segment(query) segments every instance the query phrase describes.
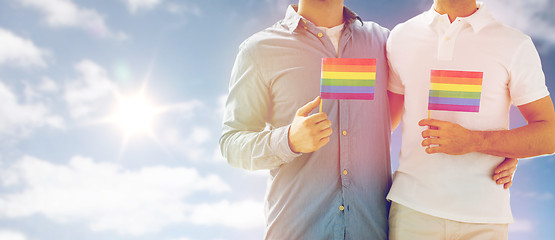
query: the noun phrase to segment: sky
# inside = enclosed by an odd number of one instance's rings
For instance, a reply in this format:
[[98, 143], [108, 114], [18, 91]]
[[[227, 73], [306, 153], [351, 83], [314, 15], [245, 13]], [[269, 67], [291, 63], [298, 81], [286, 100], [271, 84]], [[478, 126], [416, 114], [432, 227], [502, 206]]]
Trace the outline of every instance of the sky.
[[[218, 146], [224, 102], [227, 95], [229, 77], [240, 43], [254, 33], [271, 25], [284, 16], [287, 5], [297, 1], [277, 0], [179, 0], [0, 0], [0, 240], [87, 240], [91, 239], [144, 240], [261, 239], [264, 227], [263, 206], [267, 175], [266, 171], [249, 172], [229, 166], [220, 155]], [[520, 160], [511, 192], [512, 207], [515, 223], [509, 226], [510, 239], [552, 239], [555, 235], [555, 191], [554, 183], [555, 156], [544, 156]], [[555, 2], [550, 0], [511, 1], [507, 0], [485, 0], [486, 4], [495, 17], [531, 36], [540, 54], [548, 88], [555, 92]], [[346, 0], [345, 4], [367, 21], [374, 21], [389, 29], [430, 8], [432, 0]], [[396, 130], [392, 143], [392, 167], [398, 167], [399, 134]], [[511, 113], [511, 128], [526, 124], [514, 106]]]

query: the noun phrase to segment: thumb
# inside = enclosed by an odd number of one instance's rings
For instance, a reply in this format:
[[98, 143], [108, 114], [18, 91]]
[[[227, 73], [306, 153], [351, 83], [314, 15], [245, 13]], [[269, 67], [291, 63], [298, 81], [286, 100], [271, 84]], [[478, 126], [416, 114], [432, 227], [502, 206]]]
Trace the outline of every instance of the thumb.
[[313, 110], [317, 107], [319, 106], [321, 100], [319, 95], [315, 99], [310, 102], [309, 102], [297, 110], [297, 111], [296, 115], [305, 117]]

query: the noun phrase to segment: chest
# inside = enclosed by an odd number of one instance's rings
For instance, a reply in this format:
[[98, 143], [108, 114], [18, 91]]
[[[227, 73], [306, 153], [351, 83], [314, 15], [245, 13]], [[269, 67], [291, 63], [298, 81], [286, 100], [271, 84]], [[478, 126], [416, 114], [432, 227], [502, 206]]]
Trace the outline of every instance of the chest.
[[[310, 101], [320, 94], [320, 87], [322, 75], [322, 58], [332, 58], [336, 57], [334, 48], [324, 40], [313, 41], [310, 39], [297, 39], [295, 44], [291, 44], [286, 47], [272, 49], [266, 56], [271, 56], [264, 60], [264, 66], [270, 66], [262, 72], [263, 77], [268, 83], [272, 104], [271, 112], [281, 114], [273, 114], [272, 119], [277, 122], [287, 122], [294, 114], [294, 110]], [[386, 82], [388, 73], [384, 47], [383, 44], [374, 43], [369, 39], [364, 39], [342, 38], [340, 41], [340, 49], [339, 56], [343, 58], [369, 58], [376, 59], [376, 98], [385, 96]], [[276, 116], [283, 116], [283, 119], [276, 119]], [[286, 111], [289, 116], [285, 118]]]

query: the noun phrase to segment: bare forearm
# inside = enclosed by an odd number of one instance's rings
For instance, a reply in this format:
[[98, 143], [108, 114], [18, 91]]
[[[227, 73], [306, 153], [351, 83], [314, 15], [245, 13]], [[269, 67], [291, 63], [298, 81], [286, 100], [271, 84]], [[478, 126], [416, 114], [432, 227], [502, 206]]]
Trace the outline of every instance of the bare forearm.
[[494, 131], [474, 131], [476, 141], [474, 145], [477, 151], [492, 155], [515, 158], [523, 158], [536, 156], [546, 154], [553, 154], [555, 151], [555, 123], [548, 121], [538, 121], [522, 127], [510, 130]]

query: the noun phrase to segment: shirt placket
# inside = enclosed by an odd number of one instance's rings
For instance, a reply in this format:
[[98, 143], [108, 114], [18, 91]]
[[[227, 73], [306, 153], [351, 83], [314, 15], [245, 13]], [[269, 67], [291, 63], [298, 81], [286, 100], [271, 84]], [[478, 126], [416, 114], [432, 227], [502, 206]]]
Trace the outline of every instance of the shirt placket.
[[303, 23], [303, 28], [311, 34], [318, 38], [323, 46], [324, 50], [325, 48], [326, 55], [325, 57], [331, 58], [335, 58], [336, 56], [336, 51], [334, 46], [330, 39], [325, 32], [317, 28], [313, 26], [315, 25], [309, 26], [306, 20], [304, 19], [300, 19]]
[[[347, 137], [349, 133], [349, 124], [348, 120], [349, 112], [349, 106], [347, 101], [343, 100], [333, 100], [338, 102], [338, 111], [339, 141], [340, 146], [339, 167], [341, 183], [342, 188], [340, 192], [341, 196], [341, 201], [335, 206], [331, 206], [335, 209], [331, 211], [336, 211], [342, 221], [334, 225], [334, 239], [345, 239], [347, 229], [346, 228], [347, 216], [349, 209], [349, 205], [347, 201], [348, 196], [344, 196], [349, 192], [345, 190], [350, 184], [348, 165], [349, 167], [349, 160], [348, 141]], [[335, 48], [328, 37], [319, 29], [312, 34], [315, 34], [319, 38], [326, 50], [326, 51], [333, 55], [328, 57], [335, 57], [336, 53]], [[339, 43], [337, 57], [343, 57], [343, 50], [347, 42], [351, 36], [351, 32], [349, 28], [346, 28], [342, 34]]]
[[[350, 152], [350, 139], [351, 133], [350, 120], [350, 107], [349, 100], [337, 100], [339, 107], [338, 111], [339, 113], [339, 143], [340, 147], [339, 166], [340, 175], [342, 190], [342, 203], [339, 208], [345, 219], [345, 227], [344, 238], [350, 235], [348, 226], [354, 223], [349, 223], [350, 203], [352, 196], [348, 195], [352, 192], [348, 189], [351, 185], [351, 176], [352, 172], [350, 168], [352, 166]], [[347, 26], [344, 30], [341, 36], [339, 44], [339, 57], [343, 57], [343, 50], [350, 40], [351, 40], [352, 36], [351, 26]]]
[[437, 58], [441, 61], [453, 61], [453, 54], [457, 36], [460, 31], [462, 23], [459, 19], [450, 24], [447, 16], [443, 17], [438, 20], [439, 22], [436, 28], [439, 37], [438, 42], [438, 47], [437, 51], [438, 53]]

